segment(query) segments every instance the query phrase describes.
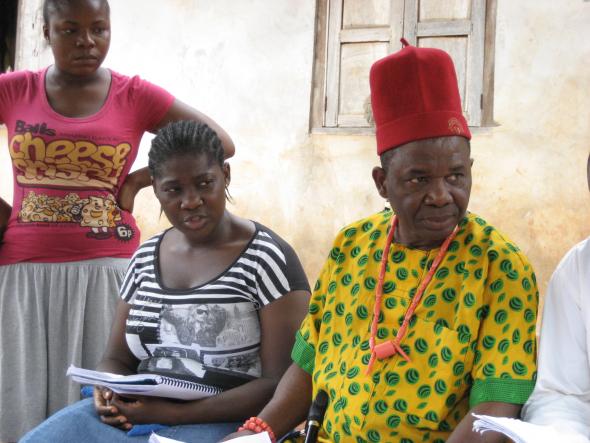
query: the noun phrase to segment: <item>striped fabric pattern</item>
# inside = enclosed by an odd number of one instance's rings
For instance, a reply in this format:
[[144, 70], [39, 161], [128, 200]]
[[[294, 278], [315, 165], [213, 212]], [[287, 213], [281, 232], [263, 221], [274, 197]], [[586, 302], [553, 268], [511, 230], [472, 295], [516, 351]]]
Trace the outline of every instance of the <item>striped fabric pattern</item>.
[[158, 256], [160, 243], [166, 232], [158, 234], [141, 245], [132, 258], [120, 292], [122, 299], [132, 305], [126, 324], [126, 334], [129, 347], [135, 356], [141, 360], [172, 356], [195, 360], [204, 364], [227, 368], [260, 376], [260, 361], [258, 353], [260, 345], [260, 326], [257, 311], [293, 289], [289, 279], [288, 260], [279, 238], [275, 239], [272, 232], [267, 232], [262, 225], [256, 224], [256, 232], [244, 251], [228, 269], [210, 281], [197, 287], [188, 289], [171, 289], [164, 286], [159, 275]]

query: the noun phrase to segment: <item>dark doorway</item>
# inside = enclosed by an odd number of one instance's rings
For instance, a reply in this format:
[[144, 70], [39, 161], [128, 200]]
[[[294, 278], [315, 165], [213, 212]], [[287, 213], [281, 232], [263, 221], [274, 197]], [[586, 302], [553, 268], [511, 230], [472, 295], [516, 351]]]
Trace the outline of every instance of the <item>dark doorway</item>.
[[16, 30], [17, 28], [17, 10], [18, 0], [0, 0], [0, 73], [15, 70], [15, 64]]

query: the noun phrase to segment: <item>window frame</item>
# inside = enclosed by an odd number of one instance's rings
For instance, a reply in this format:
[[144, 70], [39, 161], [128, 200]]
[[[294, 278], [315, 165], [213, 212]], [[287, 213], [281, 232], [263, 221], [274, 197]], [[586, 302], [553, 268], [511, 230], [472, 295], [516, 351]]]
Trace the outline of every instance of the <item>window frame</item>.
[[316, 0], [316, 18], [312, 91], [310, 119], [310, 132], [321, 134], [374, 134], [374, 126], [360, 125], [352, 119], [340, 122], [338, 116], [341, 60], [340, 55], [340, 45], [347, 43], [375, 42], [388, 42], [388, 54], [401, 49], [400, 39], [403, 35], [412, 45], [421, 37], [446, 37], [465, 36], [469, 39], [467, 60], [465, 113], [470, 127], [476, 129], [480, 127], [495, 126], [493, 119], [494, 65], [497, 0], [471, 0], [471, 19], [438, 20], [425, 22], [417, 22], [419, 4], [419, 0], [391, 0], [391, 8], [389, 30], [386, 26], [362, 27], [342, 30], [342, 16], [344, 0]]

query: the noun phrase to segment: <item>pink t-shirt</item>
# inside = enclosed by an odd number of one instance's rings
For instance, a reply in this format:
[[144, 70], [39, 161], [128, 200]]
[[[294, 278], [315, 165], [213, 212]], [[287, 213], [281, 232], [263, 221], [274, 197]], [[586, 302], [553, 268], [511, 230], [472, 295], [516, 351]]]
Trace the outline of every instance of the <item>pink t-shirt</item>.
[[112, 79], [107, 99], [101, 109], [94, 115], [82, 118], [67, 118], [54, 111], [47, 100], [44, 84], [47, 69], [37, 72], [23, 71], [0, 75], [0, 121], [6, 124], [8, 132], [8, 144], [14, 172], [14, 197], [11, 217], [0, 248], [0, 265], [22, 262], [63, 262], [105, 257], [129, 258], [139, 245], [139, 232], [132, 214], [117, 207], [117, 195], [136, 157], [142, 134], [159, 123], [172, 104], [174, 97], [164, 90], [136, 76], [131, 78], [111, 71]]

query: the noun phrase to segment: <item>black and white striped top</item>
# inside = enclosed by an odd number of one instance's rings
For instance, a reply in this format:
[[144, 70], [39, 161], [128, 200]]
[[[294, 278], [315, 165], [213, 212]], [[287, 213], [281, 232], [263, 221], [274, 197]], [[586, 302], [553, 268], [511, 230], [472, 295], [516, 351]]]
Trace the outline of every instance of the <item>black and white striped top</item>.
[[256, 231], [248, 245], [234, 263], [218, 276], [206, 283], [191, 289], [171, 289], [164, 286], [159, 274], [158, 260], [160, 243], [167, 231], [160, 233], [141, 245], [132, 258], [121, 289], [121, 298], [132, 306], [126, 323], [126, 338], [131, 352], [141, 361], [139, 370], [190, 376], [199, 374], [201, 364], [257, 376], [261, 374], [259, 351], [260, 343], [260, 326], [257, 310], [272, 302], [288, 292], [296, 290], [309, 290], [309, 285], [299, 260], [292, 248], [276, 234], [262, 225], [255, 223]]

